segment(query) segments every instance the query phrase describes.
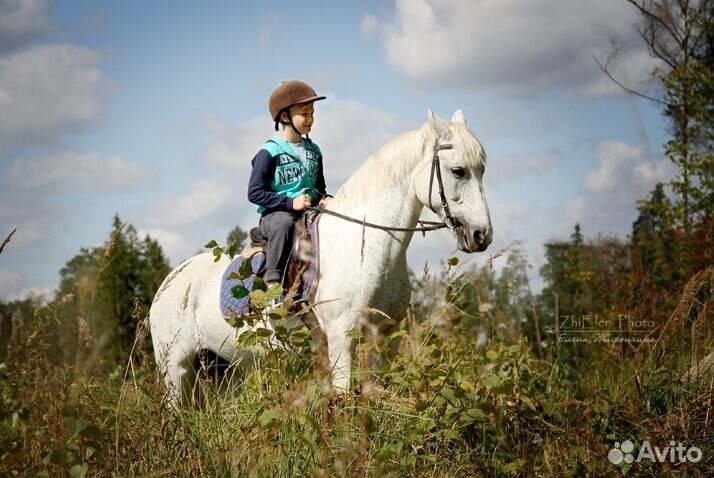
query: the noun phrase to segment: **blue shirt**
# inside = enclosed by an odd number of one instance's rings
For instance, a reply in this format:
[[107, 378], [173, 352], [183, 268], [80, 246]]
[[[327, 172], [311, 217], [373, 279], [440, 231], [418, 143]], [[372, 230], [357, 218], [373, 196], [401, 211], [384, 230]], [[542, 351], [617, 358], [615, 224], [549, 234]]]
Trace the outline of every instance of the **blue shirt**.
[[322, 156], [319, 146], [307, 138], [302, 143], [305, 152], [304, 161], [285, 139], [276, 135], [267, 141], [252, 160], [252, 168], [248, 189], [248, 198], [250, 202], [259, 206], [258, 212], [265, 214], [279, 210], [292, 212], [292, 199], [302, 194], [308, 194], [316, 204], [326, 194], [326, 189], [322, 164]]

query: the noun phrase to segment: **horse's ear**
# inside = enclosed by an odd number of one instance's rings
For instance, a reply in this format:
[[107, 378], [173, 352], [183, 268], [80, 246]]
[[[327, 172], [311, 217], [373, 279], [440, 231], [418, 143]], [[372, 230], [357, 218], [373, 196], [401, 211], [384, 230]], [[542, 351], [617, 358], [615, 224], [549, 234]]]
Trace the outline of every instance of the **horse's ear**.
[[429, 108], [427, 113], [428, 121], [427, 126], [431, 129], [436, 132], [439, 137], [447, 137], [450, 133], [448, 127], [444, 121], [440, 118]]
[[453, 123], [458, 123], [466, 125], [466, 121], [462, 110], [460, 109], [453, 114], [451, 121]]

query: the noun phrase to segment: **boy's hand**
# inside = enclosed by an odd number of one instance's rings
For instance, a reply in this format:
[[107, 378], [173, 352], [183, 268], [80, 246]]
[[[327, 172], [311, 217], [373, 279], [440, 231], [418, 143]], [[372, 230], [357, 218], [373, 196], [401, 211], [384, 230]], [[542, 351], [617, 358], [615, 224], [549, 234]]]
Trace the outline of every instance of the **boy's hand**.
[[293, 198], [292, 204], [292, 209], [296, 211], [302, 211], [306, 209], [311, 206], [311, 199], [309, 195], [304, 194]]
[[330, 199], [333, 199], [330, 197], [324, 196], [319, 202], [319, 206], [322, 208], [324, 208], [327, 204]]

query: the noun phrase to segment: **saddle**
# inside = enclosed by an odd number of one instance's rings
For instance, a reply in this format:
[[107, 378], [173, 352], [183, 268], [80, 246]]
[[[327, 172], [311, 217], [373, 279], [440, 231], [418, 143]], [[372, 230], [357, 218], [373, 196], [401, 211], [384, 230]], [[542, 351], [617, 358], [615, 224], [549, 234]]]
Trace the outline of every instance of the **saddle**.
[[[308, 210], [296, 221], [295, 226], [291, 251], [282, 279], [282, 288], [289, 294], [294, 294], [294, 300], [308, 299], [316, 285], [318, 263], [317, 259], [319, 240], [316, 228], [321, 214], [315, 210]], [[247, 258], [262, 253], [262, 260], [256, 274], [261, 279], [265, 271], [265, 265], [267, 238], [262, 235], [258, 227], [253, 227], [249, 232], [250, 245], [241, 252], [242, 256]]]

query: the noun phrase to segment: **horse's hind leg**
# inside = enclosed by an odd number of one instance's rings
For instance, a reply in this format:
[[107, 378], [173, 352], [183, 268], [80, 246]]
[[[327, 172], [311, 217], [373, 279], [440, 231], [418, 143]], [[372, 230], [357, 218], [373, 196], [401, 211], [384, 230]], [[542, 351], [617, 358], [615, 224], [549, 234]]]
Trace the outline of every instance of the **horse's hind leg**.
[[196, 369], [195, 364], [197, 356], [195, 344], [183, 334], [182, 335], [180, 329], [168, 343], [160, 340], [158, 334], [154, 334], [155, 339], [154, 346], [158, 369], [167, 387], [169, 405], [175, 408], [184, 403], [192, 403], [189, 399], [193, 397], [193, 391], [196, 379]]
[[193, 404], [197, 398], [195, 387], [197, 386], [196, 381], [196, 353], [184, 354], [171, 360], [166, 364], [165, 371], [165, 380], [169, 394], [169, 402], [171, 406], [176, 407], [183, 404]]

